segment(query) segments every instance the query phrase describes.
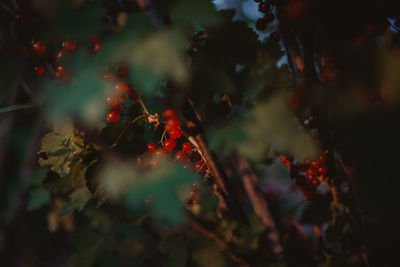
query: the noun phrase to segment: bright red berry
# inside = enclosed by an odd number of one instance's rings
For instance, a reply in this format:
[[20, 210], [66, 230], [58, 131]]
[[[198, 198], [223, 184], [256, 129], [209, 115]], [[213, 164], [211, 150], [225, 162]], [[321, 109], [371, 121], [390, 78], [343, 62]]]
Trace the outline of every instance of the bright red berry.
[[32, 46], [34, 51], [39, 54], [44, 54], [46, 50], [47, 47], [45, 43], [43, 42], [34, 42]]
[[107, 101], [107, 103], [110, 107], [114, 109], [115, 108], [120, 105], [119, 102], [118, 98], [114, 97], [108, 97], [106, 101]]
[[66, 40], [68, 41], [64, 41], [63, 44], [62, 44], [65, 50], [70, 52], [75, 50], [77, 48], [77, 44], [76, 40]]
[[148, 144], [147, 145], [147, 150], [150, 151], [155, 151], [157, 148], [156, 144], [152, 142]]
[[287, 168], [291, 168], [291, 163], [288, 159], [285, 163], [284, 161], [284, 166]]
[[170, 138], [171, 139], [166, 139], [168, 140], [164, 141], [163, 146], [164, 149], [169, 152], [173, 151], [176, 146], [176, 143], [174, 139]]
[[179, 127], [181, 123], [180, 122], [179, 118], [175, 117], [171, 117], [173, 118], [169, 118], [167, 122], [167, 126], [168, 128], [175, 127]]
[[44, 66], [43, 65], [39, 65], [34, 68], [34, 69], [38, 75], [42, 75], [44, 74], [46, 70]]
[[186, 152], [190, 152], [192, 148], [191, 144], [188, 142], [186, 142], [182, 144], [182, 150]]
[[183, 151], [179, 151], [175, 153], [174, 157], [175, 161], [182, 162], [186, 161], [188, 158], [187, 154], [185, 154], [187, 153]]
[[177, 139], [181, 137], [182, 135], [182, 130], [180, 128], [176, 127], [170, 127], [167, 132], [168, 132], [169, 136], [173, 139]]
[[115, 110], [111, 110], [107, 115], [107, 120], [110, 122], [114, 123], [118, 121], [120, 117], [120, 116], [119, 112]]

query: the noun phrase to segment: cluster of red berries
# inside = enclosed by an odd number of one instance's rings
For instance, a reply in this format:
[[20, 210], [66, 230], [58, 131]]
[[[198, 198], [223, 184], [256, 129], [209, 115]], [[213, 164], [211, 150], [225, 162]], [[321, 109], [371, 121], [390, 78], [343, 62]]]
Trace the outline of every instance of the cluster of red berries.
[[133, 101], [138, 101], [139, 96], [136, 90], [134, 90], [132, 85], [119, 79], [126, 77], [128, 73], [127, 67], [123, 65], [119, 65], [117, 72], [107, 71], [104, 73], [103, 77], [107, 79], [112, 77], [115, 83], [113, 95], [107, 97], [106, 101], [108, 105], [111, 109], [107, 115], [107, 121], [114, 123], [120, 119], [120, 114], [122, 110], [122, 105], [124, 105], [128, 98]]
[[[56, 60], [62, 58], [66, 54], [70, 53], [74, 51], [78, 48], [78, 42], [73, 39], [66, 39], [61, 42], [56, 42], [55, 47], [55, 52], [52, 56], [51, 54], [54, 50], [49, 48], [47, 43], [43, 41], [32, 41], [32, 50], [36, 55], [43, 56], [49, 56], [53, 57], [53, 62], [56, 62]], [[68, 70], [63, 66], [57, 63], [53, 63], [49, 65], [54, 65], [55, 75], [62, 81], [68, 81], [70, 76]], [[90, 42], [89, 49], [93, 52], [97, 52], [100, 48], [101, 43], [100, 38], [96, 35], [90, 37]], [[45, 64], [37, 64], [34, 68], [35, 72], [40, 76], [44, 74], [46, 70]], [[30, 57], [30, 53], [25, 46], [21, 46], [22, 51], [26, 56]]]
[[[158, 147], [154, 142], [147, 144], [147, 150], [152, 153], [152, 158], [149, 165], [153, 168], [157, 166], [161, 156], [166, 156], [168, 152], [177, 151], [174, 154], [174, 161], [181, 163], [186, 167], [191, 167], [195, 169], [199, 172], [204, 172], [207, 168], [205, 162], [198, 158], [202, 158], [196, 153], [191, 153], [195, 151], [194, 150], [190, 142], [184, 141], [183, 142], [179, 140], [183, 135], [183, 132], [181, 128], [181, 122], [176, 111], [168, 109], [162, 112], [162, 117], [166, 120], [165, 131], [169, 137], [162, 143], [162, 147]], [[181, 143], [180, 150], [176, 151], [177, 145], [177, 143]]]
[[307, 160], [303, 162], [296, 162], [283, 154], [281, 158], [281, 162], [285, 167], [290, 168], [290, 174], [291, 178], [296, 180], [296, 183], [299, 190], [303, 192], [305, 199], [311, 199], [316, 197], [317, 193], [316, 188], [320, 185], [320, 181], [325, 180], [327, 172], [327, 168], [326, 164], [328, 151], [324, 151], [323, 155], [320, 156], [318, 160], [313, 161]]
[[265, 31], [265, 30], [270, 22], [271, 23], [275, 18], [274, 14], [272, 12], [272, 5], [271, 1], [268, 1], [268, 3], [265, 1], [260, 0], [256, 0], [254, 1], [259, 2], [258, 8], [258, 12], [259, 11], [263, 13], [263, 18], [258, 19], [256, 22], [256, 26], [257, 30], [261, 31]]

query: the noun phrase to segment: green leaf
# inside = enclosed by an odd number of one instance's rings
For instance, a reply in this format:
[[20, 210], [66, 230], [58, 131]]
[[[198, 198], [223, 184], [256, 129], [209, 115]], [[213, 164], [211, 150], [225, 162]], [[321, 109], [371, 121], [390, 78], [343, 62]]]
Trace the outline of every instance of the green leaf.
[[62, 177], [63, 177], [69, 174], [71, 170], [71, 164], [83, 150], [84, 143], [82, 138], [78, 136], [71, 120], [63, 120], [55, 123], [52, 131], [44, 136], [41, 141], [41, 149], [39, 153], [39, 164], [43, 167], [49, 167], [51, 171], [58, 173]]
[[210, 149], [221, 152], [225, 155], [227, 155], [231, 152], [236, 148], [237, 144], [245, 140], [245, 135], [241, 126], [239, 122], [234, 122], [224, 127], [218, 128], [209, 128], [206, 133], [207, 139], [209, 142]]
[[30, 193], [27, 209], [29, 211], [33, 211], [38, 209], [45, 205], [48, 205], [50, 202], [50, 195], [48, 191], [44, 188], [40, 186], [33, 189]]
[[272, 148], [280, 152], [284, 152], [295, 156], [301, 160], [315, 158], [318, 153], [318, 149], [311, 136], [299, 123], [289, 109], [285, 101], [284, 95], [280, 94], [271, 97], [268, 101], [257, 104], [252, 113], [253, 118], [242, 125], [246, 135], [246, 141], [239, 144], [239, 151], [250, 158], [256, 160], [260, 160], [264, 154], [268, 149]]
[[89, 190], [85, 187], [82, 187], [77, 189], [70, 194], [70, 199], [62, 208], [59, 214], [58, 213], [58, 217], [62, 217], [69, 214], [73, 213], [76, 210], [81, 211], [87, 203], [92, 197], [92, 195]]
[[215, 246], [211, 246], [205, 247], [195, 251], [192, 255], [192, 259], [200, 266], [203, 267], [221, 267], [225, 266], [225, 260], [224, 256], [222, 252], [219, 248], [214, 245]]
[[13, 105], [2, 107], [0, 107], [0, 114], [14, 111], [22, 110], [31, 108], [38, 107], [38, 105], [34, 104], [15, 104], [17, 105]]
[[208, 26], [217, 24], [221, 22], [221, 18], [216, 8], [212, 1], [196, 0], [186, 1], [188, 0], [181, 0], [172, 8], [171, 15], [174, 25], [180, 25], [189, 24], [193, 22], [199, 23], [203, 26]]

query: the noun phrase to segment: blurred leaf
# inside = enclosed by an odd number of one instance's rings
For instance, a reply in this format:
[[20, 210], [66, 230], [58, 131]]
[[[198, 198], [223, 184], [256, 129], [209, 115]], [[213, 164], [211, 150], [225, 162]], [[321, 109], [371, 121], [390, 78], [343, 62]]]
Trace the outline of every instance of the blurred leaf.
[[197, 181], [195, 175], [190, 171], [177, 164], [166, 162], [160, 162], [160, 164], [155, 170], [141, 170], [133, 165], [133, 163], [127, 164], [114, 161], [105, 166], [101, 174], [101, 182], [104, 188], [107, 197], [114, 199], [123, 196], [124, 201], [131, 210], [136, 211], [144, 208], [147, 200], [148, 204], [147, 210], [154, 212], [155, 217], [168, 223], [175, 224], [181, 223], [184, 218], [184, 212], [183, 205], [179, 199], [177, 192], [180, 188]]
[[234, 122], [222, 128], [209, 128], [206, 133], [207, 139], [209, 141], [209, 145], [212, 150], [218, 151], [226, 155], [230, 153], [236, 148], [237, 144], [245, 140], [245, 135], [241, 127], [240, 122]]
[[[164, 31], [162, 32], [155, 33], [136, 43], [128, 44], [121, 47], [113, 59], [117, 60], [121, 60], [132, 64], [136, 66], [145, 67], [152, 70], [155, 73], [159, 75], [168, 77], [178, 84], [185, 85], [189, 79], [189, 72], [182, 52], [185, 45], [185, 40], [176, 32]], [[151, 79], [153, 84], [158, 80], [155, 75], [150, 73], [148, 71], [144, 73]], [[146, 87], [153, 90], [147, 92], [143, 91], [144, 94], [152, 94], [156, 88], [148, 86]]]
[[192, 255], [192, 258], [199, 266], [204, 267], [221, 267], [225, 266], [225, 260], [223, 255], [220, 249], [214, 245], [214, 246], [205, 247], [195, 251]]
[[166, 265], [165, 266], [175, 267], [182, 266], [186, 266], [187, 259], [189, 255], [188, 246], [188, 241], [185, 236], [179, 235], [171, 235], [160, 243], [159, 245], [159, 249], [168, 257], [168, 261]]
[[221, 22], [221, 18], [217, 11], [216, 7], [211, 1], [197, 0], [186, 1], [188, 0], [180, 0], [172, 9], [171, 14], [174, 25], [180, 25], [189, 24], [193, 22], [199, 23], [203, 26], [215, 25]]
[[33, 211], [38, 209], [45, 205], [51, 204], [50, 203], [50, 195], [48, 191], [44, 188], [40, 186], [35, 188], [30, 192], [28, 204], [27, 209], [29, 211]]
[[37, 105], [33, 104], [15, 104], [17, 105], [13, 105], [4, 107], [0, 107], [0, 114], [3, 113], [12, 112], [10, 111], [15, 111], [37, 107]]
[[61, 217], [72, 213], [76, 210], [81, 211], [89, 200], [93, 197], [92, 196], [90, 192], [87, 188], [86, 185], [85, 187], [81, 187], [72, 192], [69, 197], [70, 199], [62, 208], [58, 216]]
[[267, 149], [272, 148], [280, 152], [284, 152], [297, 157], [301, 160], [315, 158], [317, 154], [317, 147], [309, 133], [302, 127], [291, 113], [286, 104], [282, 93], [270, 98], [267, 102], [260, 103], [253, 109], [253, 118], [247, 123], [243, 124], [243, 128], [246, 134], [247, 140], [239, 144], [239, 151], [245, 155], [255, 160], [260, 160]]
[[61, 177], [68, 175], [71, 170], [71, 164], [83, 150], [84, 143], [82, 138], [78, 136], [74, 128], [73, 122], [70, 119], [54, 122], [53, 131], [44, 136], [41, 141], [41, 149], [39, 153], [39, 164], [43, 167], [49, 167], [51, 171], [58, 173]]

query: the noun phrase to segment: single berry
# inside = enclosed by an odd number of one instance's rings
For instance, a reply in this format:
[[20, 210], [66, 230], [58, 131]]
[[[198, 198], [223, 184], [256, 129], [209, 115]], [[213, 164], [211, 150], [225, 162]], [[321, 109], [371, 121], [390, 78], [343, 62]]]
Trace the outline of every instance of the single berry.
[[45, 43], [43, 42], [34, 42], [32, 46], [34, 51], [39, 54], [44, 54], [46, 50], [47, 47]]
[[123, 64], [119, 64], [118, 67], [118, 71], [121, 77], [127, 77], [129, 72], [129, 70], [127, 66]]
[[181, 151], [179, 151], [175, 153], [174, 158], [175, 161], [182, 162], [186, 161], [188, 158], [188, 157], [186, 153], [187, 152]]
[[319, 157], [319, 163], [322, 164], [326, 163], [327, 162], [327, 158], [326, 155], [323, 155]]
[[182, 144], [182, 150], [188, 152], [190, 152], [192, 148], [191, 144], [188, 142], [186, 142]]
[[119, 103], [116, 107], [112, 108], [112, 110], [117, 112], [120, 113], [122, 109], [122, 107]]
[[120, 82], [116, 84], [115, 88], [117, 92], [122, 94], [123, 93], [128, 93], [130, 89], [130, 87], [128, 83], [124, 82]]
[[167, 153], [165, 149], [161, 148], [159, 148], [155, 150], [154, 155], [156, 157], [166, 156], [166, 152]]
[[195, 165], [195, 169], [200, 172], [202, 172], [206, 170], [207, 168], [206, 164], [201, 160], [197, 160], [199, 161], [196, 161]]
[[182, 130], [180, 128], [176, 127], [170, 127], [168, 131], [167, 131], [169, 136], [173, 139], [177, 139], [181, 137], [182, 135]]
[[171, 117], [173, 118], [169, 118], [167, 122], [167, 126], [170, 128], [175, 127], [179, 127], [181, 123], [180, 122], [179, 118], [175, 117]]
[[120, 116], [119, 112], [115, 110], [111, 110], [107, 115], [107, 120], [110, 122], [114, 123], [118, 121], [120, 117]]
[[171, 139], [167, 139], [163, 144], [163, 148], [167, 151], [169, 152], [173, 151], [176, 146], [176, 143], [174, 139], [170, 138]]
[[258, 7], [258, 10], [263, 13], [267, 13], [270, 9], [270, 7], [267, 3], [263, 2], [261, 2]]
[[168, 119], [173, 118], [178, 116], [177, 112], [173, 110], [169, 109], [166, 110], [162, 112], [162, 116], [166, 119]]
[[44, 66], [43, 65], [39, 65], [34, 68], [34, 69], [38, 75], [42, 75], [44, 74], [46, 70]]
[[318, 168], [318, 173], [322, 175], [326, 174], [327, 172], [327, 167], [325, 166], [320, 166], [322, 167]]
[[70, 52], [75, 50], [77, 48], [77, 44], [76, 40], [66, 40], [68, 41], [64, 41], [63, 44], [62, 44], [65, 50]]
[[152, 142], [148, 144], [147, 145], [147, 150], [150, 151], [155, 151], [157, 148], [156, 144]]
[[317, 173], [317, 170], [314, 168], [310, 168], [306, 171], [307, 175], [310, 175], [315, 177]]
[[92, 44], [92, 48], [94, 52], [97, 52], [101, 47], [101, 42], [100, 38], [96, 35], [94, 35], [90, 37], [90, 41]]
[[139, 95], [137, 91], [131, 88], [129, 90], [129, 98], [133, 101], [137, 101], [139, 97]]
[[280, 161], [281, 159], [281, 163], [284, 164], [285, 164], [286, 160], [287, 162], [288, 160], [287, 156], [283, 155], [282, 154]]
[[266, 29], [267, 25], [266, 21], [262, 18], [258, 19], [256, 22], [256, 26], [257, 30], [262, 31], [264, 31]]
[[287, 168], [291, 168], [291, 163], [288, 159], [284, 164], [285, 167]]
[[107, 103], [111, 108], [115, 108], [120, 105], [119, 102], [118, 98], [114, 97], [108, 97], [106, 101], [107, 101]]
[[276, 42], [280, 41], [280, 37], [281, 38], [278, 32], [276, 31], [274, 32], [272, 32], [269, 37], [270, 39], [276, 41]]

